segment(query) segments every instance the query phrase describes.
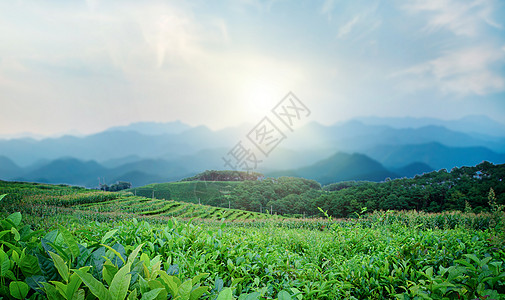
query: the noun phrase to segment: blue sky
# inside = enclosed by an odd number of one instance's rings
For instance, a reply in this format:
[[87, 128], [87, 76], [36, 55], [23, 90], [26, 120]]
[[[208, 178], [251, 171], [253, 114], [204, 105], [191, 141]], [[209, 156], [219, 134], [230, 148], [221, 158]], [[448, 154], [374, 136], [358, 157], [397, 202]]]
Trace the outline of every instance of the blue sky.
[[214, 129], [246, 123], [255, 123], [289, 91], [294, 92], [312, 111], [311, 120], [329, 124], [359, 116], [405, 116], [453, 119], [472, 114], [482, 114], [498, 120], [505, 120], [505, 2], [488, 0], [462, 1], [445, 0], [365, 1], [258, 1], [254, 0], [226, 1], [4, 1], [0, 3], [0, 135], [30, 132], [46, 135], [68, 132], [93, 133], [111, 126], [140, 121], [164, 122], [178, 120], [194, 125], [204, 124]]

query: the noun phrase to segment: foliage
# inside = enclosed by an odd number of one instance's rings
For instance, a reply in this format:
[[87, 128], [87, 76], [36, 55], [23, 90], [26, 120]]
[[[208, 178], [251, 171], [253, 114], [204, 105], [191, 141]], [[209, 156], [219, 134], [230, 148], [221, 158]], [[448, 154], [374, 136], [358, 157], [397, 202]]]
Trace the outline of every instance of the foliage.
[[220, 171], [212, 170], [207, 170], [203, 172], [191, 177], [180, 180], [183, 181], [237, 181], [254, 180], [258, 180], [264, 178], [264, 175], [256, 172], [235, 171], [229, 170]]

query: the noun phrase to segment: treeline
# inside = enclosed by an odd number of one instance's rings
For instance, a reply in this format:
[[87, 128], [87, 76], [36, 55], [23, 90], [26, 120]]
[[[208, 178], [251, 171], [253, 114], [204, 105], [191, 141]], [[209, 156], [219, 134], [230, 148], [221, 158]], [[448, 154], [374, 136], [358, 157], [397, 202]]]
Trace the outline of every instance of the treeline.
[[263, 174], [255, 172], [235, 171], [228, 170], [222, 171], [210, 170], [206, 170], [208, 171], [203, 172], [191, 177], [180, 180], [183, 181], [239, 181], [252, 180], [256, 180], [264, 178]]
[[228, 193], [211, 199], [207, 204], [224, 207], [229, 207], [251, 211], [275, 213], [292, 216], [316, 216], [320, 215], [319, 207], [335, 217], [348, 217], [360, 212], [365, 206], [368, 211], [379, 210], [414, 210], [429, 212], [436, 212], [457, 210], [462, 211], [472, 211], [476, 213], [498, 209], [505, 204], [505, 165], [494, 165], [488, 162], [484, 162], [474, 167], [467, 167], [455, 168], [449, 172], [443, 169], [409, 179], [405, 178], [385, 181], [380, 183], [370, 182], [341, 182], [322, 187], [315, 181], [301, 178], [285, 177], [245, 181]]
[[106, 184], [100, 184], [100, 190], [107, 191], [115, 192], [131, 188], [132, 184], [129, 182], [121, 181], [119, 181], [115, 183], [110, 185], [110, 186]]

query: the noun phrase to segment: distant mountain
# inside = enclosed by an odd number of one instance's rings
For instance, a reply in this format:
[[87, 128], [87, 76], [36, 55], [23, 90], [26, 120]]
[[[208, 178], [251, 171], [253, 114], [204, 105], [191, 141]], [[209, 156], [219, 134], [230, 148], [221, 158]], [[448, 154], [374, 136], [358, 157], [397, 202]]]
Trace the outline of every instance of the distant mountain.
[[433, 118], [393, 117], [388, 118], [386, 117], [361, 117], [353, 119], [368, 125], [375, 125], [388, 126], [394, 128], [418, 128], [428, 126], [441, 126], [453, 131], [457, 131], [469, 134], [477, 134], [491, 136], [505, 137], [505, 124], [501, 123], [482, 115], [471, 115], [455, 120], [442, 120]]
[[267, 175], [272, 176], [296, 176], [315, 180], [324, 185], [340, 181], [357, 180], [382, 181], [389, 177], [392, 178], [398, 177], [398, 175], [386, 169], [378, 162], [370, 158], [365, 155], [356, 153], [350, 154], [339, 152], [328, 158], [309, 166], [292, 170], [272, 172]]
[[16, 177], [21, 175], [23, 171], [21, 167], [20, 167], [7, 157], [3, 156], [0, 156], [0, 176], [3, 178], [9, 178]]
[[100, 165], [94, 161], [83, 161], [73, 158], [61, 158], [53, 161], [29, 173], [22, 176], [19, 180], [40, 182], [47, 183], [61, 183], [86, 186], [98, 186], [98, 177], [103, 177], [103, 175], [107, 173], [107, 169]]
[[440, 169], [444, 168], [449, 170], [456, 166], [473, 166], [478, 164], [485, 160], [498, 164], [505, 162], [505, 154], [499, 154], [484, 147], [448, 147], [439, 143], [434, 143], [402, 145], [384, 145], [373, 147], [363, 153], [380, 162], [387, 167], [392, 168], [398, 168], [416, 162], [421, 162], [430, 166], [436, 169]]
[[175, 121], [173, 122], [162, 123], [154, 122], [140, 122], [134, 123], [124, 126], [120, 126], [112, 127], [106, 130], [110, 132], [113, 131], [131, 131], [139, 133], [145, 135], [154, 135], [175, 134], [179, 134], [192, 128], [191, 126], [181, 122], [182, 121]]
[[[125, 164], [115, 168], [109, 170], [108, 173], [111, 174], [124, 174], [134, 172], [142, 172], [164, 178], [169, 178], [172, 180], [177, 180], [190, 173], [185, 169], [183, 165], [177, 162], [171, 162], [161, 159], [144, 159], [141, 160]], [[134, 185], [137, 185], [136, 181]]]
[[434, 171], [434, 168], [433, 168], [426, 164], [421, 162], [413, 162], [401, 168], [391, 170], [395, 173], [402, 177], [412, 178], [416, 175], [420, 175]]
[[486, 147], [498, 152], [505, 152], [505, 137], [499, 138], [494, 138], [490, 140], [488, 136], [477, 136], [451, 130], [441, 126], [432, 125], [415, 128], [394, 128], [384, 125], [368, 125], [356, 120], [329, 126], [324, 126], [314, 122], [296, 130], [285, 142], [284, 146], [292, 149], [309, 148], [326, 148], [331, 147], [347, 152], [362, 152], [367, 149], [380, 145], [390, 145], [423, 144], [432, 142], [436, 142], [453, 147]]

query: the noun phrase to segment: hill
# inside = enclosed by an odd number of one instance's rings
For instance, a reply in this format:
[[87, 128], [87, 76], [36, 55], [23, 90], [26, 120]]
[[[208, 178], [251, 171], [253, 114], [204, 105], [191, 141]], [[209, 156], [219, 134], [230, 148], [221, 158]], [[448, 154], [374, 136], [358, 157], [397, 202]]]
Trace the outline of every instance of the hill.
[[357, 180], [382, 181], [389, 177], [397, 177], [398, 175], [386, 169], [378, 162], [364, 155], [356, 153], [350, 154], [339, 152], [326, 159], [320, 161], [312, 165], [297, 169], [270, 173], [269, 176], [296, 176], [315, 180], [324, 185], [340, 181]]
[[377, 146], [366, 151], [365, 154], [391, 168], [398, 168], [416, 162], [420, 162], [428, 165], [436, 169], [440, 169], [444, 168], [449, 170], [455, 167], [465, 166], [470, 166], [478, 164], [485, 160], [497, 163], [505, 163], [505, 154], [499, 154], [484, 147], [449, 147], [439, 143], [432, 142], [424, 144], [394, 145], [385, 145]]

